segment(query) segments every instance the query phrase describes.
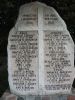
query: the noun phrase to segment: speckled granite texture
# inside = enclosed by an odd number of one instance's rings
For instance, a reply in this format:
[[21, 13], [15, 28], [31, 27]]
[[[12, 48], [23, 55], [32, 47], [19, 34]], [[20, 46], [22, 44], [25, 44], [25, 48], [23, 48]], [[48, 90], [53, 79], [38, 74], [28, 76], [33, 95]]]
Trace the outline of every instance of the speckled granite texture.
[[5, 92], [0, 100], [75, 100], [75, 96], [71, 96], [70, 94], [70, 96], [64, 95], [60, 95], [46, 96], [27, 96], [23, 99], [22, 97], [19, 97], [13, 94], [11, 94], [9, 90], [5, 90], [7, 91]]
[[[2, 100], [67, 100], [68, 97], [65, 95], [64, 96], [62, 95], [56, 96], [58, 95], [50, 96], [26, 96], [25, 99], [24, 99], [13, 94], [12, 95], [8, 89], [3, 95], [1, 99]], [[69, 99], [68, 98], [68, 100], [69, 100]]]

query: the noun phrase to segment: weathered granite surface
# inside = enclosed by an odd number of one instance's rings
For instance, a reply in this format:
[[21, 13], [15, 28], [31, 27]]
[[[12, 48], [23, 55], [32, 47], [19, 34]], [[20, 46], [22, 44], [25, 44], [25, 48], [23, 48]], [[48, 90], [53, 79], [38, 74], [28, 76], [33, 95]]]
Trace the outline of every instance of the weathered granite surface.
[[8, 88], [5, 93], [4, 91], [4, 94], [3, 95], [0, 99], [1, 100], [75, 100], [75, 96], [69, 95], [60, 95], [46, 96], [28, 96], [27, 98], [27, 95], [24, 99], [15, 95], [11, 93], [10, 92]]

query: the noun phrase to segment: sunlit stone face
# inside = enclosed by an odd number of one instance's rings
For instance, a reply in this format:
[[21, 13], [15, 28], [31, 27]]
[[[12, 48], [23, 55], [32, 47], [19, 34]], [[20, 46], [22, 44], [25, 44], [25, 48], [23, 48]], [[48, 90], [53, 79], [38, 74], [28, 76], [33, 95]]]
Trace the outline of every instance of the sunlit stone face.
[[55, 10], [53, 8], [41, 3], [37, 2], [31, 2], [33, 3], [26, 4], [22, 6], [21, 6], [17, 20], [15, 25], [11, 30], [9, 34], [8, 41], [8, 48], [7, 46], [8, 54], [8, 72], [9, 76], [8, 81], [9, 79], [9, 85], [12, 92], [18, 95], [44, 95], [60, 93], [70, 93], [74, 77], [74, 43], [68, 31], [65, 23]]

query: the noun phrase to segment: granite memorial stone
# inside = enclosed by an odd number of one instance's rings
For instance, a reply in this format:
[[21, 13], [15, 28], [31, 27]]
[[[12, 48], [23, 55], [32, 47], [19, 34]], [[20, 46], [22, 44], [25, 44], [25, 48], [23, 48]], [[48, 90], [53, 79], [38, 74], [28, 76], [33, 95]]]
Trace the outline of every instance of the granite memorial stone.
[[44, 4], [39, 2], [31, 2], [33, 3], [29, 3], [22, 6], [21, 7], [19, 11], [19, 15], [18, 17], [15, 25], [11, 30], [9, 34], [8, 41], [8, 48], [7, 46], [8, 54], [8, 71], [9, 77], [8, 77], [10, 89], [11, 91], [12, 92], [18, 95], [45, 95], [65, 93], [70, 93], [71, 91], [72, 84], [73, 82], [75, 69], [74, 68], [74, 43], [71, 37], [69, 31], [68, 33], [67, 27], [65, 23], [55, 10], [55, 9]]

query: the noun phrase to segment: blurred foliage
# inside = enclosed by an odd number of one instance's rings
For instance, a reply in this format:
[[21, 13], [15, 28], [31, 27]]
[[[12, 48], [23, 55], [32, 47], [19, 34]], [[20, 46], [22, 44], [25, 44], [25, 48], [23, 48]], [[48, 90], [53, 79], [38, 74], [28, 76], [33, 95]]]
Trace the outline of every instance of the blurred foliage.
[[8, 36], [8, 33], [10, 29], [14, 24], [17, 17], [18, 13], [17, 0], [10, 0], [12, 1], [6, 0], [0, 0], [0, 36], [4, 36], [3, 37], [5, 36], [3, 35]]
[[8, 82], [7, 77], [8, 79], [7, 66], [7, 58], [5, 57], [0, 57], [0, 97], [4, 91], [8, 88]]

